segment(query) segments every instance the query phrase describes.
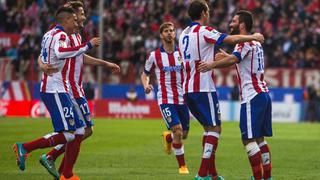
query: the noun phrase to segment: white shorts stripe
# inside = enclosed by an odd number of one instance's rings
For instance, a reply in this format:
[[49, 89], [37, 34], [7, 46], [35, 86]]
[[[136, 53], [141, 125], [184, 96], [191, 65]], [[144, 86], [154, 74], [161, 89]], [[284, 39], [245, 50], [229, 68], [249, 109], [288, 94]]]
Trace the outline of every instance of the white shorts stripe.
[[251, 117], [251, 108], [250, 101], [246, 103], [247, 123], [247, 131], [248, 137], [250, 140], [253, 136], [252, 137], [252, 132]]
[[215, 111], [215, 106], [213, 101], [211, 92], [209, 92], [208, 94], [207, 92], [209, 103], [210, 112], [213, 125], [214, 126], [216, 126], [216, 122]]
[[64, 127], [65, 130], [68, 130], [68, 125], [66, 120], [64, 116], [64, 112], [62, 106], [58, 93], [54, 93], [55, 100], [57, 104], [59, 111]]

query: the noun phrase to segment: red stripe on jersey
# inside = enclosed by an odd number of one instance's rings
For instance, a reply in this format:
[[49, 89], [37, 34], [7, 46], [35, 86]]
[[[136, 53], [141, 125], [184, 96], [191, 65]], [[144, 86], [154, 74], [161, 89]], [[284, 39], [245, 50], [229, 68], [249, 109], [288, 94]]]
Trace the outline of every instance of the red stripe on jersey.
[[163, 67], [161, 53], [160, 49], [157, 49], [155, 52], [155, 57], [157, 65], [160, 71], [160, 81], [159, 81], [162, 94], [162, 104], [167, 104], [168, 102], [167, 96], [167, 92], [165, 84], [165, 72], [163, 71]]
[[258, 84], [258, 80], [256, 75], [257, 75], [256, 73], [252, 73], [253, 71], [253, 63], [254, 51], [252, 51], [251, 66], [251, 72], [252, 84], [256, 92], [258, 93], [262, 92], [262, 91]]
[[11, 100], [15, 100], [16, 99], [14, 95], [12, 84], [10, 82], [8, 89], [9, 96]]
[[198, 33], [200, 29], [200, 27], [202, 26], [198, 25], [194, 28], [193, 32]]
[[47, 76], [44, 72], [43, 75], [42, 84], [43, 82], [42, 86], [43, 84], [41, 91], [42, 92], [46, 92], [47, 78]]
[[198, 69], [199, 64], [201, 60], [200, 47], [200, 38], [199, 31], [197, 31], [197, 41], [198, 51], [199, 61], [194, 61], [195, 65], [195, 69], [194, 80], [193, 92], [199, 92], [200, 88], [200, 73]]
[[209, 26], [206, 26], [205, 29], [209, 31], [215, 30], [214, 29], [214, 28]]
[[[171, 81], [171, 87], [173, 94], [173, 98], [174, 104], [179, 104], [179, 96], [177, 88], [177, 82], [176, 71], [170, 71]], [[174, 55], [174, 53], [170, 54], [168, 54], [169, 64], [169, 65], [173, 67], [176, 66]]]
[[185, 93], [189, 92], [188, 91], [189, 82], [191, 77], [191, 71], [190, 62], [189, 61], [185, 63], [186, 73], [187, 71], [185, 86]]
[[67, 81], [67, 72], [69, 68], [69, 61], [71, 60], [67, 59], [61, 72], [63, 83], [65, 91], [68, 92]]
[[204, 39], [207, 43], [214, 44], [216, 43], [216, 40], [209, 38], [205, 36], [204, 35]]
[[195, 63], [195, 68], [194, 81], [193, 92], [199, 92], [200, 90], [200, 71], [199, 73], [198, 67], [200, 63], [200, 61], [194, 61]]
[[83, 67], [83, 63], [80, 68], [80, 72], [78, 84], [80, 88], [82, 95], [83, 96], [85, 96], [84, 89], [83, 91], [82, 85], [82, 81]]
[[235, 65], [236, 69], [238, 80], [240, 90], [240, 94], [241, 100], [243, 99], [242, 94], [242, 88], [241, 79], [238, 67], [236, 66]]
[[71, 57], [70, 64], [69, 80], [70, 81], [71, 89], [74, 97], [77, 98], [79, 97], [79, 92], [78, 92], [75, 80], [75, 67], [76, 59], [74, 56], [72, 59]]
[[68, 48], [63, 47], [59, 47], [58, 50], [60, 52], [68, 52], [77, 51], [81, 48], [85, 47], [87, 44], [85, 43], [82, 44], [78, 46], [72, 47], [66, 47]]

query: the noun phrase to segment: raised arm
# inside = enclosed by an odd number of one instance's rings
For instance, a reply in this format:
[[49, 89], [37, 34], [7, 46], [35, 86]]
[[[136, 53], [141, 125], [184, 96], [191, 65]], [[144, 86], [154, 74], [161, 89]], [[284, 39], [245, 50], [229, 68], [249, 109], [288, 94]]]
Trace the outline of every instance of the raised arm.
[[254, 41], [252, 40], [256, 41], [260, 41], [258, 42], [263, 43], [264, 41], [264, 36], [262, 34], [258, 33], [255, 33], [251, 35], [228, 35], [228, 36], [224, 38], [223, 43], [233, 44], [242, 43], [240, 42]]

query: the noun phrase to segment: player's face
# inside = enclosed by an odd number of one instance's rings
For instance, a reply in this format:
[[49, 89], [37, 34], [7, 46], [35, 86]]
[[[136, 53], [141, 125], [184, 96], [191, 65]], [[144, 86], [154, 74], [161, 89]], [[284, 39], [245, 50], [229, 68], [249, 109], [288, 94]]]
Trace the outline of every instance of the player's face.
[[230, 34], [238, 34], [240, 33], [239, 24], [239, 16], [237, 15], [235, 16], [234, 16], [229, 26], [230, 28]]
[[66, 20], [66, 27], [65, 27], [67, 32], [72, 33], [74, 33], [78, 27], [77, 18], [76, 14], [72, 14], [72, 16], [69, 16]]
[[172, 26], [168, 26], [168, 27], [164, 29], [160, 36], [162, 40], [163, 40], [167, 43], [171, 43], [174, 42], [175, 36], [174, 27]]
[[85, 12], [84, 14], [84, 9], [81, 7], [80, 6], [77, 12], [77, 16], [78, 24], [79, 28], [83, 28], [84, 26], [84, 22], [86, 21]]

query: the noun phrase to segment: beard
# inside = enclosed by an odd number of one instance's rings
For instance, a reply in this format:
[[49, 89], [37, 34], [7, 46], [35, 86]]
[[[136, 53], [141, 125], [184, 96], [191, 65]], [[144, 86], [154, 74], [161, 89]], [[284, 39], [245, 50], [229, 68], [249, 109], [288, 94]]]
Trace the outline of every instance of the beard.
[[239, 26], [235, 26], [237, 27], [233, 27], [231, 30], [230, 34], [233, 35], [240, 34]]

